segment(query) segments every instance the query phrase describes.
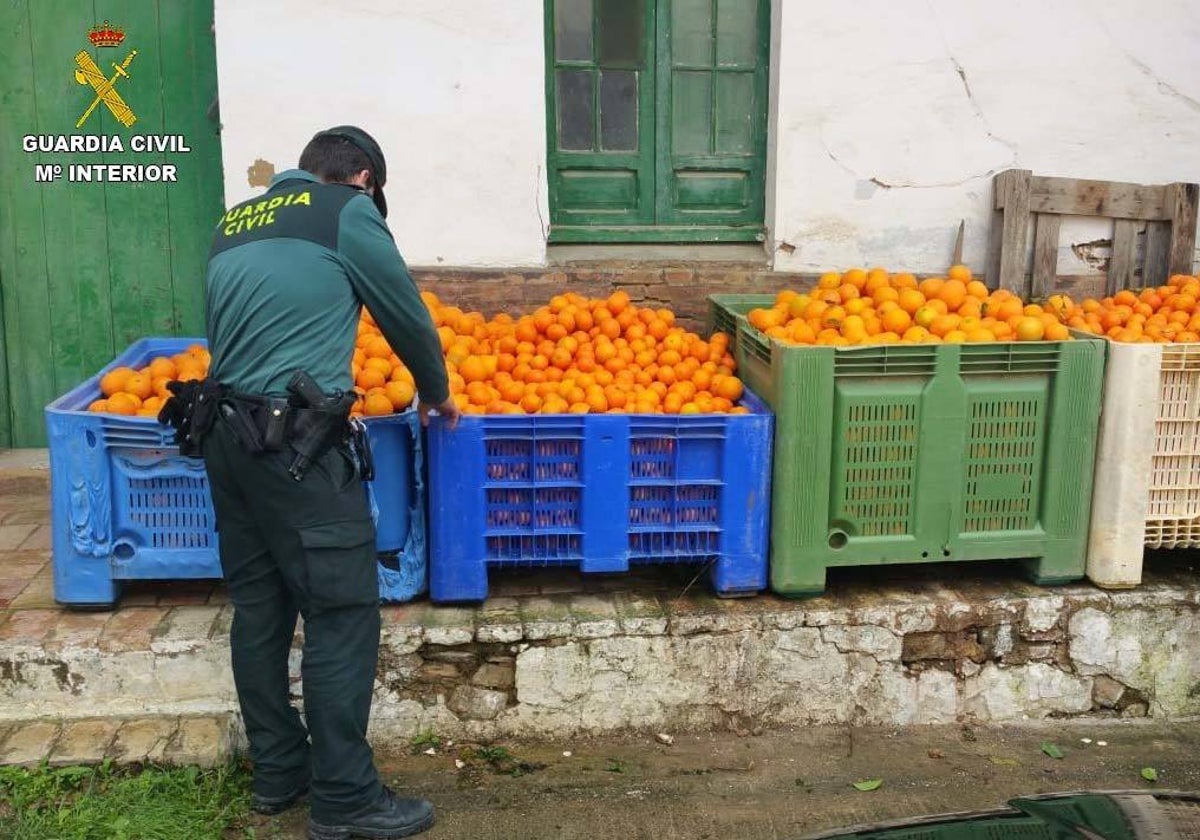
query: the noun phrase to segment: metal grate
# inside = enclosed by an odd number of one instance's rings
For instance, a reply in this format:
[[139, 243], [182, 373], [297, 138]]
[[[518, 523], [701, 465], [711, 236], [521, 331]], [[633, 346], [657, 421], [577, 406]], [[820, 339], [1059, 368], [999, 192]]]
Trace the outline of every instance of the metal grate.
[[205, 477], [171, 477], [167, 478], [128, 479], [126, 490], [126, 505], [131, 522], [148, 537], [152, 548], [207, 548], [214, 545], [213, 535], [214, 517]]
[[1037, 395], [1019, 399], [986, 397], [973, 399], [970, 404], [970, 417], [965, 464], [965, 487], [964, 532], [974, 532], [1033, 529], [1037, 522], [1037, 505], [1042, 457], [1042, 433], [1045, 420], [1044, 400]]
[[913, 402], [869, 403], [852, 403], [847, 408], [841, 457], [843, 490], [835, 517], [854, 524], [857, 534], [862, 536], [903, 535], [911, 531], [918, 445], [918, 404]]

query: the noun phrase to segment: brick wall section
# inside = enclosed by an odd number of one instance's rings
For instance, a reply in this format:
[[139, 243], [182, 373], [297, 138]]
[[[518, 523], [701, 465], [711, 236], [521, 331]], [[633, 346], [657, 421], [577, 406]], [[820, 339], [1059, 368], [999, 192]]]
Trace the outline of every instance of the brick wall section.
[[419, 268], [412, 271], [418, 286], [467, 311], [479, 310], [489, 316], [503, 311], [517, 316], [544, 304], [555, 294], [570, 290], [588, 296], [606, 296], [618, 289], [625, 289], [636, 304], [671, 308], [686, 326], [692, 329], [703, 329], [707, 313], [707, 298], [709, 294], [774, 293], [785, 288], [803, 289], [814, 285], [817, 275], [774, 272], [755, 266], [679, 264], [637, 264], [633, 265], [572, 266], [543, 269], [494, 269]]

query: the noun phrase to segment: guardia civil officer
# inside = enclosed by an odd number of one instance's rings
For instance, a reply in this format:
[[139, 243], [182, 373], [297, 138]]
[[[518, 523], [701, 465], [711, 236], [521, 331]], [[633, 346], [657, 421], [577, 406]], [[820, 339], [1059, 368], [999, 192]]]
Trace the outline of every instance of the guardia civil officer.
[[[435, 328], [385, 223], [385, 160], [377, 141], [357, 127], [341, 126], [317, 133], [303, 151], [297, 169], [277, 174], [265, 194], [229, 210], [216, 230], [206, 277], [211, 385], [188, 402], [219, 407], [189, 431], [201, 441], [216, 514], [221, 563], [234, 609], [231, 639], [233, 673], [254, 763], [253, 806], [262, 813], [280, 813], [310, 792], [309, 837], [324, 840], [349, 837], [394, 838], [419, 833], [434, 823], [433, 805], [423, 800], [398, 797], [380, 782], [366, 738], [380, 631], [374, 527], [359, 470], [363, 460], [346, 441], [347, 411], [352, 400], [351, 361], [361, 307], [366, 304], [392, 348], [414, 374], [423, 422], [432, 407], [452, 424], [458, 420]], [[305, 720], [289, 702], [288, 658], [298, 614], [304, 617], [302, 673]], [[310, 388], [288, 390], [298, 375]]]

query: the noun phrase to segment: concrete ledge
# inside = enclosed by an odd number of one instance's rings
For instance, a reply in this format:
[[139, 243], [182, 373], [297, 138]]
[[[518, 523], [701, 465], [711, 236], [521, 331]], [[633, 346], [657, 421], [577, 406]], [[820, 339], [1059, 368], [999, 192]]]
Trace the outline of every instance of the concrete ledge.
[[[627, 588], [584, 593], [500, 595], [476, 608], [448, 608], [422, 604], [385, 608], [372, 730], [377, 743], [405, 742], [423, 730], [463, 738], [584, 735], [633, 730], [753, 729], [814, 724], [896, 725], [965, 722], [987, 723], [1063, 717], [1175, 719], [1200, 714], [1200, 587], [1192, 574], [1156, 573], [1135, 591], [1107, 593], [1086, 585], [1044, 589], [965, 569], [952, 588], [933, 580], [892, 583], [864, 580], [838, 586], [836, 594], [799, 602], [770, 597], [730, 601], [654, 588], [629, 589], [629, 578], [604, 580]], [[127, 608], [111, 614], [79, 614], [50, 609], [10, 610], [0, 624], [0, 721], [23, 721], [32, 709], [53, 717], [114, 717], [234, 713], [236, 701], [228, 664], [229, 605]], [[292, 663], [293, 694], [300, 700], [298, 649]]]
[[213, 768], [230, 760], [240, 745], [240, 729], [230, 714], [207, 716], [166, 716], [131, 718], [97, 717], [74, 719], [40, 719], [0, 724], [0, 765], [36, 766], [44, 760], [53, 766], [95, 763], [108, 759], [123, 764], [196, 765]]

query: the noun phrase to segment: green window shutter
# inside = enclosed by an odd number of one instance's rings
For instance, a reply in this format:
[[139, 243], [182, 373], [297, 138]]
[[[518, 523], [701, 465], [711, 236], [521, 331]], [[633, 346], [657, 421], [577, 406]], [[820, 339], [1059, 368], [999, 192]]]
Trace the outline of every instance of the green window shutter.
[[546, 0], [547, 129], [551, 241], [744, 241], [761, 239], [764, 206], [769, 0]]
[[547, 66], [547, 131], [551, 217], [552, 225], [644, 225], [654, 223], [654, 113], [653, 56], [654, 10], [652, 0], [549, 0], [546, 18]]
[[769, 12], [767, 0], [664, 0], [670, 9], [669, 26], [660, 26], [658, 34], [657, 143], [657, 222], [664, 225], [759, 226], [763, 221]]

